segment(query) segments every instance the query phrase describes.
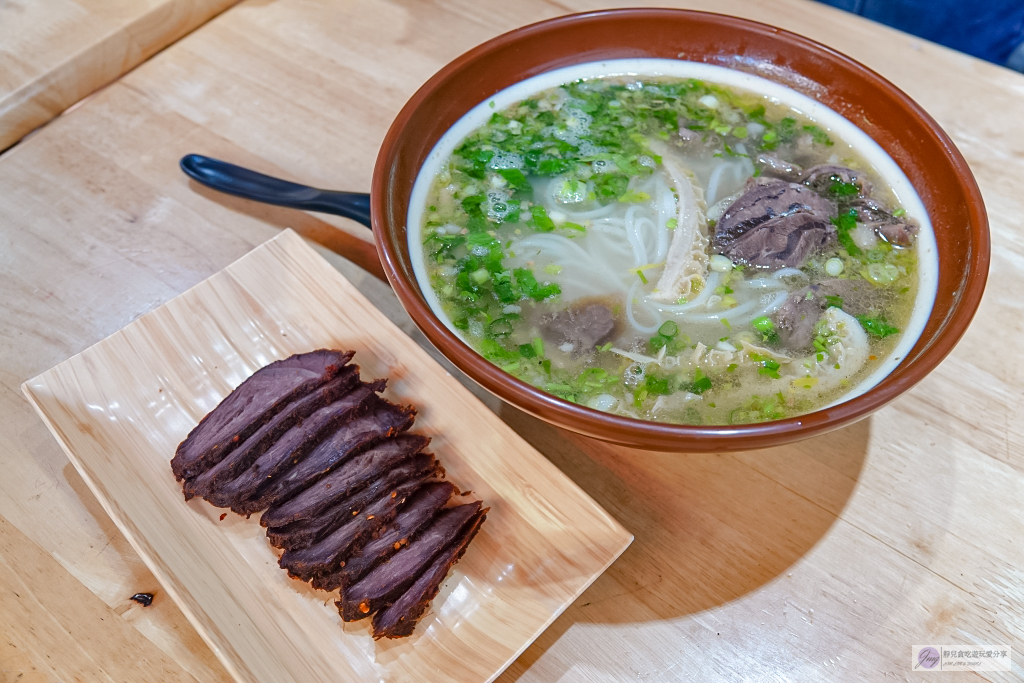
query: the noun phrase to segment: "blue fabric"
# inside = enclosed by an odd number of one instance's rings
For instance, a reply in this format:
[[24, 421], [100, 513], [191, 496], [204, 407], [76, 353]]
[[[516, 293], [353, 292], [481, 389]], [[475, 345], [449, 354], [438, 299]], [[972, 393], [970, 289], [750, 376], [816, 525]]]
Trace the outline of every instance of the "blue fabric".
[[[1016, 67], [1020, 57], [1013, 53], [1024, 44], [1024, 0], [976, 0], [969, 2], [965, 0], [819, 0], [825, 3], [851, 12], [994, 63]], [[1012, 56], [1015, 62], [1007, 64]]]

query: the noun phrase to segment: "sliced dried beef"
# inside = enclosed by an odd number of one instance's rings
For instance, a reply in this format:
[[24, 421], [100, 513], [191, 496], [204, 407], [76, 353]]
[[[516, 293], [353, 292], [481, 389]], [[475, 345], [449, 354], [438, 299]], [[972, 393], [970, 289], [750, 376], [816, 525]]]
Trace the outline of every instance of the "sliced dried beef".
[[319, 350], [295, 355], [272, 363], [258, 370], [230, 393], [208, 414], [198, 424], [179, 445], [171, 462], [172, 470], [178, 481], [196, 477], [217, 463], [239, 444], [267, 422], [286, 405], [331, 380], [355, 353], [351, 351]]
[[216, 506], [234, 508], [238, 503], [248, 500], [262, 485], [281, 472], [292, 466], [303, 458], [341, 424], [351, 421], [365, 408], [374, 392], [383, 389], [383, 381], [359, 387], [341, 399], [322, 408], [286, 432], [244, 472], [236, 478], [210, 491], [204, 498]]
[[486, 509], [476, 514], [457, 540], [438, 555], [434, 561], [394, 603], [377, 613], [373, 619], [373, 638], [378, 639], [383, 637], [396, 638], [411, 635], [417, 622], [438, 592], [452, 566], [461, 558], [486, 517]]
[[186, 480], [182, 486], [186, 501], [196, 496], [203, 497], [239, 476], [247, 469], [290, 429], [316, 411], [341, 398], [351, 391], [359, 381], [358, 366], [349, 365], [337, 377], [287, 406], [218, 463], [196, 478]]
[[379, 477], [386, 471], [419, 452], [429, 444], [429, 438], [423, 436], [403, 434], [379, 444], [349, 459], [336, 469], [305, 490], [288, 500], [267, 510], [261, 517], [261, 525], [271, 527], [279, 527], [311, 518]]
[[383, 474], [363, 489], [319, 514], [316, 518], [277, 528], [272, 527], [268, 529], [267, 535], [273, 545], [289, 550], [304, 548], [313, 544], [343, 524], [365, 508], [382, 495], [392, 491], [394, 487], [409, 479], [417, 478], [421, 479], [441, 473], [439, 466], [432, 454], [418, 454]]
[[353, 621], [365, 618], [382, 607], [393, 602], [401, 596], [444, 549], [459, 537], [461, 532], [480, 510], [482, 504], [477, 502], [447, 509], [441, 512], [432, 524], [407, 546], [399, 551], [389, 560], [377, 566], [361, 579], [344, 590], [341, 600], [335, 602], [344, 621]]
[[334, 572], [340, 563], [349, 557], [352, 551], [360, 547], [385, 525], [394, 519], [398, 509], [408, 497], [424, 484], [426, 476], [421, 474], [384, 491], [364, 509], [359, 510], [340, 526], [315, 544], [305, 548], [285, 551], [278, 564], [288, 571], [291, 576], [308, 581], [322, 574]]
[[371, 397], [365, 414], [343, 425], [311, 451], [307, 457], [282, 475], [264, 485], [251, 499], [238, 502], [231, 508], [240, 514], [252, 514], [286, 500], [315, 482], [354, 455], [379, 442], [405, 431], [414, 423], [415, 411], [412, 407], [395, 405], [383, 399]]
[[445, 505], [454, 491], [454, 485], [448, 482], [435, 482], [427, 484], [420, 489], [400, 508], [394, 521], [382, 534], [370, 541], [343, 563], [333, 572], [319, 576], [314, 582], [314, 586], [323, 590], [332, 591], [352, 584], [360, 579], [375, 566], [391, 557], [410, 542], [416, 535], [432, 521], [434, 517]]

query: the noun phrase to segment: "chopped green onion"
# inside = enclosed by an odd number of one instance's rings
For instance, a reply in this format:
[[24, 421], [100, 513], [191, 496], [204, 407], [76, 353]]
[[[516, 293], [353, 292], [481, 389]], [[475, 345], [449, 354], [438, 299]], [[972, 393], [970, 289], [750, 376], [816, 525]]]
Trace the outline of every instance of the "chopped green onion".
[[706, 377], [699, 367], [695, 371], [694, 380], [690, 387], [692, 393], [700, 395], [712, 388], [712, 383], [709, 377]]
[[644, 285], [648, 284], [648, 280], [647, 279], [643, 273], [642, 270], [636, 270], [637, 274], [639, 278]]
[[545, 208], [540, 205], [535, 205], [530, 208], [532, 218], [527, 223], [532, 227], [543, 232], [549, 232], [553, 231], [555, 227], [554, 223], [547, 213]]
[[678, 325], [673, 320], [668, 320], [659, 327], [658, 332], [662, 336], [670, 338], [675, 337], [679, 331]]
[[650, 195], [645, 192], [633, 190], [629, 190], [618, 198], [618, 201], [624, 203], [642, 203], [650, 200]]
[[805, 377], [803, 378], [799, 378], [793, 379], [791, 383], [794, 387], [806, 389], [810, 389], [815, 386], [819, 382], [818, 378], [814, 377]]
[[838, 308], [842, 309], [844, 304], [843, 298], [838, 296], [832, 295], [826, 295], [825, 299], [827, 306], [832, 307]]
[[892, 325], [883, 317], [870, 317], [866, 315], [861, 315], [856, 318], [869, 335], [878, 338], [882, 338], [896, 334], [898, 334], [900, 330], [896, 327]]
[[753, 320], [752, 324], [754, 328], [763, 333], [770, 333], [775, 330], [775, 326], [772, 320], [768, 316], [763, 316]]

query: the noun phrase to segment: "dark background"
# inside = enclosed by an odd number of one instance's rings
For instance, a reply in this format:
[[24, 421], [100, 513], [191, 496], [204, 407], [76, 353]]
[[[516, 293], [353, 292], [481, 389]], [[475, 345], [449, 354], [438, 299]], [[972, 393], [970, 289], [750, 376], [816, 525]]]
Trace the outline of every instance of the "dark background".
[[1024, 72], [1024, 0], [818, 0], [824, 3], [865, 17], [994, 63]]

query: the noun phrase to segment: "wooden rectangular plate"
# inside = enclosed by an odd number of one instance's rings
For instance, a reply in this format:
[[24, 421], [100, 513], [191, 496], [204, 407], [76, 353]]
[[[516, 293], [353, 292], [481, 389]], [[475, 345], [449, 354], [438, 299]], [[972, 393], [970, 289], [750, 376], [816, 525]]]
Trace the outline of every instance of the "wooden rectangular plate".
[[[633, 537], [552, 464], [517, 435], [378, 310], [297, 235], [287, 230], [220, 272], [89, 349], [24, 384], [23, 389], [101, 504], [236, 680], [272, 683], [326, 681], [481, 681], [495, 678], [626, 549]], [[387, 397], [420, 409], [414, 430], [429, 436], [450, 480], [484, 500], [492, 508], [482, 529], [410, 639], [373, 641], [366, 621], [343, 625], [333, 604], [335, 596], [286, 577], [256, 518], [244, 519], [195, 499], [186, 504], [168, 463], [178, 442], [233, 388], [260, 367], [276, 359], [322, 347], [354, 350], [364, 378], [390, 377]]]

